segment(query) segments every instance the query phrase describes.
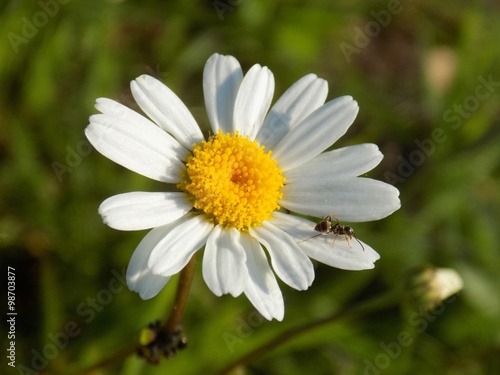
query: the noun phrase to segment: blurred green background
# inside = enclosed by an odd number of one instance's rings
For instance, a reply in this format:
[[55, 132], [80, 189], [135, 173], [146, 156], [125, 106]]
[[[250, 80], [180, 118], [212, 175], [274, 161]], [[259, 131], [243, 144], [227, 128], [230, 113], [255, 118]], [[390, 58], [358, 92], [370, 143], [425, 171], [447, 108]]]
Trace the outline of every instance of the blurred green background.
[[[287, 342], [236, 371], [243, 374], [500, 374], [500, 201], [499, 197], [500, 169], [500, 43], [500, 3], [493, 1], [290, 1], [242, 0], [198, 1], [31, 1], [9, 0], [0, 5], [0, 249], [2, 272], [2, 374], [77, 374], [137, 341], [140, 329], [156, 319], [165, 320], [175, 291], [175, 279], [156, 298], [144, 302], [119, 281], [134, 249], [146, 232], [121, 232], [105, 227], [97, 213], [98, 204], [110, 195], [135, 190], [156, 191], [162, 185], [128, 171], [92, 150], [83, 133], [97, 97], [111, 97], [135, 109], [128, 82], [144, 73], [158, 77], [180, 96], [205, 131], [209, 129], [203, 103], [202, 74], [205, 61], [214, 52], [236, 56], [246, 72], [255, 62], [270, 67], [276, 81], [275, 100], [295, 81], [311, 71], [329, 81], [329, 98], [350, 94], [359, 102], [360, 112], [352, 128], [334, 147], [367, 142], [378, 144], [386, 158], [369, 176], [395, 184], [401, 192], [402, 208], [386, 220], [355, 224], [356, 235], [382, 254], [373, 271], [347, 272], [317, 264], [315, 284], [306, 292], [299, 292], [281, 284], [286, 306], [284, 322], [261, 321], [246, 298], [215, 297], [202, 281], [200, 260], [184, 321], [189, 347], [156, 367], [130, 355], [87, 373], [98, 374], [211, 374], [285, 330], [330, 315], [343, 308], [403, 286], [409, 270], [424, 263], [456, 269], [464, 280], [464, 290], [441, 311], [425, 316], [418, 326], [399, 303], [362, 316], [336, 321]], [[16, 369], [7, 365], [7, 266], [16, 268]], [[411, 345], [393, 346], [403, 331], [411, 332]]]

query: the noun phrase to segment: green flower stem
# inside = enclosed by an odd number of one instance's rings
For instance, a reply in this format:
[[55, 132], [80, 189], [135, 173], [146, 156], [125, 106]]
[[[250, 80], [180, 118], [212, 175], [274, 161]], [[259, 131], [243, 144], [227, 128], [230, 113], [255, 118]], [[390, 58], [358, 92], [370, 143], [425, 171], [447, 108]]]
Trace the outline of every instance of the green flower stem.
[[169, 316], [163, 330], [168, 335], [172, 335], [177, 329], [181, 322], [187, 303], [193, 279], [196, 266], [196, 255], [195, 253], [181, 272], [173, 305]]
[[400, 291], [394, 290], [380, 296], [377, 296], [367, 301], [354, 306], [334, 313], [329, 316], [291, 328], [279, 334], [265, 343], [231, 363], [218, 373], [221, 375], [226, 375], [230, 374], [239, 367], [247, 364], [268, 354], [279, 346], [303, 334], [305, 334], [317, 328], [345, 318], [356, 318], [372, 312], [387, 308], [396, 304], [400, 301]]

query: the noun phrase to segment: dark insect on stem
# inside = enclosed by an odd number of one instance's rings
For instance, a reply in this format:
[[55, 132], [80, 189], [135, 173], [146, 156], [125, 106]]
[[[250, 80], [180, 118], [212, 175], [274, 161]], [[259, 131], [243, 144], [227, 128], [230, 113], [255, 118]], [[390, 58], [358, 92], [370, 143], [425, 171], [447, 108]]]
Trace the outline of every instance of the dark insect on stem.
[[140, 344], [137, 350], [137, 354], [141, 357], [145, 358], [149, 363], [158, 364], [162, 357], [170, 358], [176, 354], [180, 350], [184, 349], [187, 345], [187, 339], [184, 335], [181, 327], [179, 326], [171, 335], [167, 335], [163, 329], [159, 321], [149, 324], [148, 327], [143, 329], [141, 333]]

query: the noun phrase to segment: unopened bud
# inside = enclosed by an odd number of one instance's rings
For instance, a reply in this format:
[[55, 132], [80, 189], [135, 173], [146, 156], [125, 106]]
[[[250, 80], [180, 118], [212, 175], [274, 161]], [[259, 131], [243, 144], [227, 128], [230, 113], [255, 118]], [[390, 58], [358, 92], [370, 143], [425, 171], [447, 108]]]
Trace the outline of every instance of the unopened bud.
[[155, 341], [158, 335], [156, 331], [148, 327], [149, 328], [143, 328], [140, 333], [139, 341], [140, 345], [145, 346], [149, 345]]
[[427, 309], [431, 309], [463, 288], [463, 280], [455, 270], [447, 268], [439, 268], [431, 266], [422, 266], [412, 271], [408, 278], [408, 287], [412, 304], [417, 304], [421, 307], [423, 306]]

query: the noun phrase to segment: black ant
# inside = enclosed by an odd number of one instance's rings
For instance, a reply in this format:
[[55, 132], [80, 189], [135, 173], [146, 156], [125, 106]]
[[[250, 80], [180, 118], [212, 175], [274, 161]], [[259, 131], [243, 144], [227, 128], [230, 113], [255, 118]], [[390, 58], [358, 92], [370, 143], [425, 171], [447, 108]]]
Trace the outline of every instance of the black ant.
[[[353, 228], [349, 226], [345, 225], [341, 225], [339, 220], [335, 216], [330, 214], [322, 220], [316, 224], [314, 230], [320, 232], [318, 235], [315, 235], [303, 241], [305, 241], [317, 237], [321, 235], [327, 235], [331, 233], [335, 234], [332, 246], [334, 246], [336, 238], [340, 235], [344, 235], [348, 245], [351, 246], [349, 241], [354, 237], [362, 247], [363, 251], [365, 251], [364, 247], [360, 241], [355, 237]], [[334, 219], [336, 222], [335, 224], [331, 224]]]

